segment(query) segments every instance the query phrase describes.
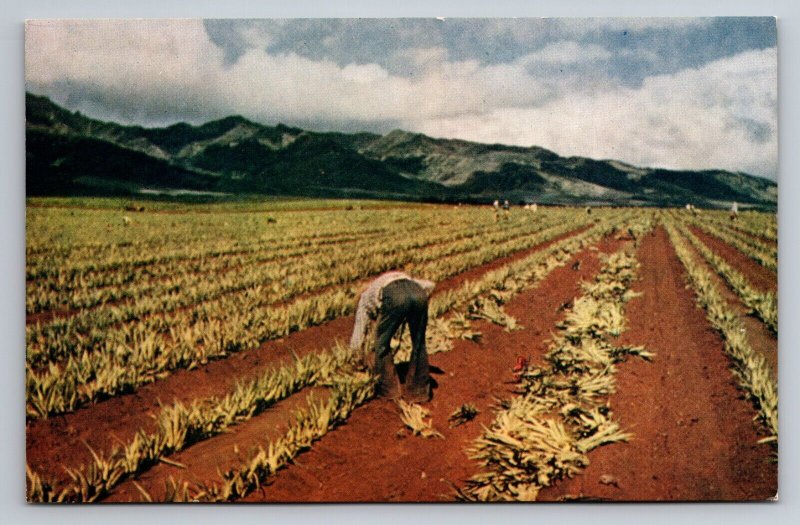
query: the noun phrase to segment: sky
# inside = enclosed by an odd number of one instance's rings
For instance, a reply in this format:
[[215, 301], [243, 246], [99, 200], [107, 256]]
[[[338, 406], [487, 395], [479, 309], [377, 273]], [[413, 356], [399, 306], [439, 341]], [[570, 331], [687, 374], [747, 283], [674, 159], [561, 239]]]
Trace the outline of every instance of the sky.
[[26, 25], [26, 89], [93, 118], [147, 126], [163, 126], [182, 121], [197, 124], [235, 114], [269, 125], [281, 123], [313, 130], [385, 133], [397, 128], [437, 137], [548, 148], [561, 155], [620, 160], [634, 165], [675, 169], [727, 169], [777, 180], [777, 38], [773, 17], [728, 18], [466, 19], [97, 20], [29, 21]]

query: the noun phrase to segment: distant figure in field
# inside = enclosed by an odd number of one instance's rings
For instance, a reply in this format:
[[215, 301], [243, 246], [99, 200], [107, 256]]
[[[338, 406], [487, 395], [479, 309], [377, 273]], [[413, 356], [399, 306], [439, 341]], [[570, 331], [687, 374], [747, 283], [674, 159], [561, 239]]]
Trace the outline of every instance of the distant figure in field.
[[538, 207], [536, 203], [534, 203], [530, 205], [530, 208], [529, 208], [532, 213], [536, 213], [538, 211]]
[[592, 210], [590, 206], [587, 206], [585, 209], [587, 214], [591, 214], [592, 212]]
[[499, 218], [500, 209], [500, 205], [499, 200], [495, 200], [493, 203], [494, 214], [495, 222], [498, 222]]
[[734, 201], [731, 208], [730, 216], [730, 220], [735, 222], [738, 218], [738, 205], [736, 201]]
[[122, 222], [123, 226], [128, 226], [131, 224], [131, 220], [130, 217], [127, 216], [123, 216], [122, 218]]
[[[428, 316], [428, 300], [435, 286], [435, 282], [413, 278], [402, 272], [387, 272], [375, 279], [360, 296], [350, 346], [353, 351], [359, 352], [367, 363], [374, 357], [373, 371], [379, 378], [376, 389], [377, 395], [393, 399], [403, 396], [408, 402], [427, 402], [431, 397], [429, 365], [425, 341]], [[404, 323], [408, 323], [412, 345], [412, 351], [402, 394], [400, 379], [394, 363], [391, 340]]]
[[508, 200], [504, 200], [503, 207], [504, 212], [506, 221], [507, 220], [509, 220], [510, 216], [510, 205]]

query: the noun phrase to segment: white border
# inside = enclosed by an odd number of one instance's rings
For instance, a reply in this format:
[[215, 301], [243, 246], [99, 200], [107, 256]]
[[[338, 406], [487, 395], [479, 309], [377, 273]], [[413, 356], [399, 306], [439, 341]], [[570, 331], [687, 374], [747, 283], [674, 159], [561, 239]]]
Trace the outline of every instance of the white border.
[[[459, 0], [372, 0], [307, 0], [271, 2], [261, 5], [245, 0], [210, 1], [154, 0], [61, 0], [7, 0], [0, 11], [0, 62], [4, 67], [0, 88], [0, 331], [5, 356], [0, 367], [0, 474], [0, 514], [4, 523], [140, 523], [145, 520], [161, 523], [318, 523], [353, 524], [381, 522], [385, 525], [408, 522], [511, 523], [547, 522], [608, 524], [743, 523], [789, 523], [800, 519], [798, 481], [798, 413], [792, 403], [800, 398], [794, 374], [800, 372], [797, 343], [800, 339], [799, 306], [798, 258], [800, 211], [794, 200], [800, 196], [799, 97], [800, 7], [791, 0], [547, 0]], [[780, 444], [780, 502], [756, 504], [552, 504], [475, 506], [459, 505], [282, 505], [190, 506], [156, 505], [34, 506], [24, 504], [24, 359], [20, 349], [24, 348], [24, 120], [23, 20], [27, 18], [141, 18], [377, 17], [463, 16], [472, 17], [531, 16], [778, 16], [780, 165], [779, 171], [780, 299]]]

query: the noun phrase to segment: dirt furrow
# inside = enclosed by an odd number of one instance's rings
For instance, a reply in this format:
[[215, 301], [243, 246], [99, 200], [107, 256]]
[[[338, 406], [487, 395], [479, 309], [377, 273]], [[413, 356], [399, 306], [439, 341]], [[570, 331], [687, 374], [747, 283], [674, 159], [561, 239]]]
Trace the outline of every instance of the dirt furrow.
[[258, 447], [278, 438], [288, 430], [292, 415], [296, 410], [306, 410], [310, 402], [323, 402], [328, 399], [328, 389], [321, 387], [307, 388], [301, 392], [282, 401], [244, 424], [231, 427], [230, 431], [210, 439], [202, 441], [187, 449], [171, 455], [170, 463], [160, 463], [142, 474], [135, 479], [127, 481], [114, 488], [111, 494], [102, 502], [129, 502], [146, 501], [140, 489], [144, 490], [153, 501], [163, 501], [171, 479], [179, 483], [188, 482], [190, 487], [194, 489], [204, 482], [220, 478], [218, 474], [238, 466], [258, 451]]
[[744, 236], [763, 243], [774, 250], [777, 250], [777, 241], [773, 239], [766, 238], [754, 233], [749, 232], [743, 229], [733, 228], [736, 232]]
[[610, 405], [623, 429], [634, 434], [630, 442], [601, 447], [590, 454], [591, 463], [582, 474], [543, 491], [539, 499], [552, 500], [579, 498], [622, 501], [761, 500], [775, 496], [777, 489], [777, 465], [771, 461], [769, 446], [756, 444], [761, 437], [753, 420], [757, 412], [743, 397], [730, 371], [721, 340], [695, 305], [693, 292], [686, 288], [684, 271], [662, 227], [643, 240], [638, 253], [641, 280], [633, 287], [644, 295], [630, 301], [627, 308], [628, 329], [621, 337], [621, 343], [644, 346], [657, 355], [651, 364], [633, 358], [620, 365], [617, 375], [617, 393], [611, 396]]
[[[312, 352], [332, 347], [336, 340], [348, 341], [354, 317], [348, 316], [300, 331], [283, 338], [267, 342], [257, 348], [242, 351], [193, 370], [176, 370], [163, 379], [141, 387], [132, 393], [117, 396], [80, 409], [76, 412], [29, 422], [26, 427], [26, 461], [31, 468], [47, 475], [65, 476], [61, 465], [76, 466], [91, 460], [91, 454], [84, 442], [97, 451], [109, 451], [121, 441], [128, 442], [138, 429], [155, 430], [155, 422], [152, 415], [158, 412], [161, 404], [170, 404], [175, 401], [187, 403], [197, 399], [223, 395], [232, 389], [237, 382], [254, 378], [265, 371]], [[531, 254], [586, 229], [582, 228], [536, 246], [461, 273], [437, 284], [436, 294], [457, 288], [467, 280], [474, 280], [487, 272]]]
[[754, 288], [760, 291], [768, 291], [777, 292], [777, 277], [776, 273], [760, 265], [734, 247], [709, 234], [697, 227], [688, 225], [689, 229], [705, 244], [716, 254], [723, 258], [726, 262], [745, 276]]

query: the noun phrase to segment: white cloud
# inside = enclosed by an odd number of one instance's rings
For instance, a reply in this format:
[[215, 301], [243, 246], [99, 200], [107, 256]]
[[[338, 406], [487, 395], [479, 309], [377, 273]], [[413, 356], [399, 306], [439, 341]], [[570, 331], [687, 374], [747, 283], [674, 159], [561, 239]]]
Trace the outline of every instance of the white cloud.
[[486, 142], [505, 142], [522, 145], [540, 145], [562, 154], [617, 159], [638, 165], [683, 169], [701, 169], [720, 168], [735, 171], [740, 170], [774, 178], [777, 170], [776, 88], [776, 48], [752, 51], [710, 63], [699, 69], [687, 69], [672, 75], [662, 75], [649, 78], [637, 89], [620, 88], [591, 94], [577, 93], [562, 96], [538, 108], [500, 108], [484, 114], [445, 119], [432, 119], [417, 125], [420, 131], [436, 136], [457, 137]]
[[524, 71], [520, 65], [492, 65], [483, 67], [476, 61], [445, 61], [442, 49], [415, 50], [409, 54], [416, 61], [439, 66], [420, 69], [417, 76], [410, 78], [393, 75], [378, 64], [349, 64], [342, 67], [330, 60], [315, 60], [295, 54], [271, 54], [262, 48], [250, 48], [232, 65], [225, 65], [223, 53], [209, 41], [199, 21], [129, 23], [111, 21], [29, 24], [26, 51], [26, 82], [36, 91], [61, 92], [55, 99], [94, 97], [113, 107], [125, 108], [127, 118], [140, 118], [149, 111], [156, 114], [168, 107], [178, 115], [199, 113], [200, 119], [236, 113], [267, 121], [284, 120], [362, 121], [367, 125], [375, 121], [409, 121], [412, 117], [431, 118], [479, 112], [509, 104], [532, 104], [548, 90]]
[[209, 41], [200, 20], [106, 20], [98, 21], [71, 21], [31, 21], [26, 26], [26, 84], [37, 91], [55, 91], [62, 99], [90, 97], [113, 108], [121, 108], [119, 116], [133, 118], [174, 111], [185, 114], [204, 104], [213, 104], [220, 93], [214, 89], [220, 69], [209, 69], [209, 64], [222, 66], [223, 52]]
[[[452, 61], [444, 48], [398, 49], [397, 56], [416, 68], [414, 75], [400, 76], [377, 64], [338, 64], [331, 60], [315, 60], [292, 53], [270, 54], [263, 46], [249, 49], [233, 64], [226, 64], [223, 51], [210, 42], [201, 21], [148, 21], [61, 21], [28, 23], [26, 35], [26, 80], [30, 89], [84, 110], [100, 110], [102, 117], [149, 123], [179, 118], [197, 122], [236, 113], [267, 123], [322, 122], [372, 129], [379, 123], [394, 122], [400, 127], [433, 135], [491, 142], [544, 146], [561, 154], [620, 159], [635, 164], [682, 168], [724, 168], [774, 176], [777, 155], [776, 122], [776, 49], [748, 52], [694, 69], [647, 78], [638, 89], [626, 88], [610, 81], [602, 66], [612, 53], [599, 45], [559, 41], [512, 63], [483, 65], [475, 60]], [[531, 64], [563, 67], [563, 73], [554, 76]]]

